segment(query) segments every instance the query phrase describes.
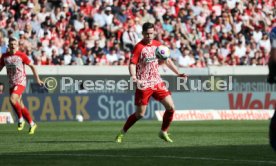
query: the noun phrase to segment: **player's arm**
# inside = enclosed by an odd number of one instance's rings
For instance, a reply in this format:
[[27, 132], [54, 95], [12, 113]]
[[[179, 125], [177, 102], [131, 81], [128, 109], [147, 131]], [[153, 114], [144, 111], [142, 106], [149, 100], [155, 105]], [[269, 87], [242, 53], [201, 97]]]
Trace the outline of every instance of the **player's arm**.
[[141, 49], [139, 47], [138, 43], [137, 46], [136, 44], [132, 52], [132, 54], [133, 54], [130, 60], [129, 67], [129, 71], [130, 75], [134, 82], [137, 82], [138, 81], [136, 75], [136, 66], [139, 60], [139, 56], [141, 52], [140, 53]]
[[187, 77], [187, 75], [183, 73], [182, 74], [180, 73], [179, 72], [173, 61], [169, 58], [165, 61], [165, 63], [168, 67], [168, 68], [174, 72], [178, 77]]
[[43, 81], [40, 80], [38, 73], [35, 67], [32, 63], [29, 63], [28, 65], [31, 69], [36, 80], [39, 85], [43, 85], [44, 84]]
[[136, 64], [130, 63], [129, 66], [129, 70], [130, 76], [133, 80], [135, 83], [137, 81], [136, 72]]
[[43, 81], [40, 80], [38, 73], [35, 67], [31, 62], [29, 58], [28, 58], [26, 54], [22, 53], [18, 54], [21, 56], [22, 60], [22, 62], [26, 65], [28, 65], [31, 69], [36, 80], [39, 85], [43, 85]]

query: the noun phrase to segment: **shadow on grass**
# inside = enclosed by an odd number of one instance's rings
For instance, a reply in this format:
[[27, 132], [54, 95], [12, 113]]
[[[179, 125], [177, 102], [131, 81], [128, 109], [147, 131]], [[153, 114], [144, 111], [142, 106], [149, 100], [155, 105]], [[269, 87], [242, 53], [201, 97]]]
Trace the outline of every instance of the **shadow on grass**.
[[[63, 151], [59, 150], [55, 151], [49, 151], [26, 153], [0, 154], [0, 160], [3, 165], [15, 165], [19, 163], [22, 165], [48, 165], [100, 165], [108, 165], [106, 166], [123, 165], [131, 166], [154, 165], [178, 166], [187, 165], [208, 165], [212, 166], [217, 165], [238, 165], [242, 166], [249, 165], [276, 165], [276, 156], [275, 154], [268, 145], [262, 145], [218, 146], [204, 146], [182, 147], [170, 147], [168, 143], [168, 147], [142, 148], [129, 148], [129, 144], [123, 143], [112, 149], [110, 148], [103, 147], [103, 149], [79, 150], [71, 150]], [[49, 141], [49, 143], [62, 143], [62, 141]], [[77, 141], [65, 141], [65, 143], [77, 143]], [[91, 148], [88, 143], [87, 148]], [[46, 141], [42, 141], [42, 143], [46, 143]], [[78, 143], [82, 143], [80, 140]]]
[[38, 143], [53, 144], [67, 144], [74, 143], [72, 144], [87, 143], [111, 143], [115, 141], [78, 141], [80, 140], [76, 141], [70, 141], [66, 140], [68, 141], [34, 141], [30, 143]]

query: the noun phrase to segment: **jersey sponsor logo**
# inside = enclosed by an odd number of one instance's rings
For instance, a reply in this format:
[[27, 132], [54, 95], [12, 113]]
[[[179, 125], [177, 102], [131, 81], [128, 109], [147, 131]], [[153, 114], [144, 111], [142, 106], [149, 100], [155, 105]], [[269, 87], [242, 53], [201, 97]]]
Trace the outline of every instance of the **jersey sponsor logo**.
[[156, 46], [144, 46], [142, 50], [140, 55], [140, 63], [137, 64], [137, 71], [136, 69], [138, 79], [141, 80], [141, 86], [145, 88], [153, 86], [162, 81], [158, 71], [158, 61], [155, 54]]
[[144, 62], [149, 63], [150, 62], [157, 61], [156, 57], [151, 57], [149, 58], [144, 58]]

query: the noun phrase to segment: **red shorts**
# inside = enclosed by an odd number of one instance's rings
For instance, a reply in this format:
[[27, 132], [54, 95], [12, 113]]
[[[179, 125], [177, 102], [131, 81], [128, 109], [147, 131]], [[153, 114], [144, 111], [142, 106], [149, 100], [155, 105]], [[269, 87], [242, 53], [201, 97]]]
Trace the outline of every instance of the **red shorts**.
[[25, 86], [21, 85], [17, 85], [11, 88], [10, 89], [10, 95], [13, 94], [15, 94], [22, 95], [25, 89]]
[[152, 88], [148, 88], [143, 90], [137, 88], [135, 94], [135, 105], [139, 105], [137, 106], [143, 105], [147, 105], [151, 96], [156, 100], [159, 101], [163, 100], [166, 96], [171, 95], [171, 92], [166, 88], [164, 83], [161, 83], [156, 85]]

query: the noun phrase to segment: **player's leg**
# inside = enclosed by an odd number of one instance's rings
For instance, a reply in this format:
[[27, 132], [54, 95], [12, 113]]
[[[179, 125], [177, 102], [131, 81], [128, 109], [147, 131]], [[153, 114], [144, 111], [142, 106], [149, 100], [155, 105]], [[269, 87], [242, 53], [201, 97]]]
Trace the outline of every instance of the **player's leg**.
[[22, 99], [22, 95], [21, 95], [19, 100], [20, 102], [21, 109], [23, 116], [27, 121], [30, 125], [34, 124], [34, 123], [28, 110], [25, 106]]
[[18, 119], [18, 131], [19, 131], [23, 130], [25, 122], [24, 121], [24, 120], [21, 108], [20, 101], [20, 95], [19, 95], [15, 93], [11, 93], [10, 98], [10, 102], [13, 108], [17, 115]]
[[163, 116], [163, 120], [161, 130], [159, 134], [159, 136], [162, 140], [163, 139], [168, 142], [174, 142], [170, 138], [167, 132], [173, 119], [173, 117], [175, 110], [174, 104], [172, 99], [171, 95], [169, 95], [164, 98], [164, 99], [160, 101], [163, 105], [165, 108], [166, 109], [164, 114]]
[[121, 143], [123, 140], [124, 135], [125, 135], [129, 128], [135, 124], [139, 119], [143, 118], [146, 111], [147, 105], [142, 105], [140, 106], [136, 106], [136, 112], [129, 116], [123, 127], [123, 128], [117, 136], [115, 141], [118, 143]]
[[160, 101], [162, 103], [166, 110], [164, 115], [163, 117], [163, 121], [162, 125], [161, 130], [164, 132], [168, 131], [169, 128], [173, 118], [174, 110], [174, 105], [173, 100], [171, 95], [168, 95], [168, 96], [164, 98], [164, 99]]
[[131, 115], [130, 115], [125, 124], [122, 130], [125, 134], [131, 126], [137, 121], [142, 118], [143, 118], [146, 111], [147, 105], [142, 105], [140, 106], [136, 106], [136, 112]]
[[164, 83], [160, 83], [162, 84], [158, 84], [155, 88], [153, 95], [154, 98], [162, 103], [166, 110], [163, 116], [163, 120], [161, 130], [159, 134], [159, 137], [164, 140], [168, 142], [173, 142], [169, 137], [167, 132], [172, 121], [174, 113], [174, 103], [171, 96], [171, 92], [167, 89]]
[[25, 106], [22, 99], [22, 95], [21, 94], [20, 101], [20, 102], [22, 113], [25, 119], [26, 119], [30, 126], [29, 130], [29, 134], [34, 134], [37, 127], [37, 126], [33, 121], [31, 116], [27, 108], [26, 106], [25, 108]]
[[173, 119], [174, 111], [175, 113], [175, 108], [172, 97], [170, 96], [172, 95], [168, 95], [168, 96], [164, 98], [164, 99], [160, 101], [162, 103], [166, 110], [163, 117], [163, 121], [161, 129], [161, 131], [166, 132], [167, 132], [171, 123]]
[[135, 93], [135, 100], [136, 110], [133, 114], [129, 116], [126, 122], [123, 127], [123, 128], [118, 135], [117, 134], [116, 141], [117, 143], [121, 143], [124, 135], [129, 129], [129, 128], [135, 124], [135, 122], [142, 118], [143, 118], [144, 115], [147, 107], [147, 105], [151, 96], [153, 92], [151, 89], [141, 90], [137, 89]]
[[21, 109], [20, 102], [19, 103], [20, 96], [17, 94], [11, 94], [10, 97], [10, 102], [14, 109], [16, 113], [19, 120], [20, 121], [24, 120], [23, 119], [23, 117]]
[[17, 85], [13, 87], [10, 90], [10, 101], [13, 107], [17, 114], [19, 120], [18, 125], [18, 131], [19, 131], [23, 130], [25, 122], [24, 119], [24, 115], [23, 115], [20, 103], [20, 99], [22, 94], [24, 91], [25, 87], [20, 85]]

